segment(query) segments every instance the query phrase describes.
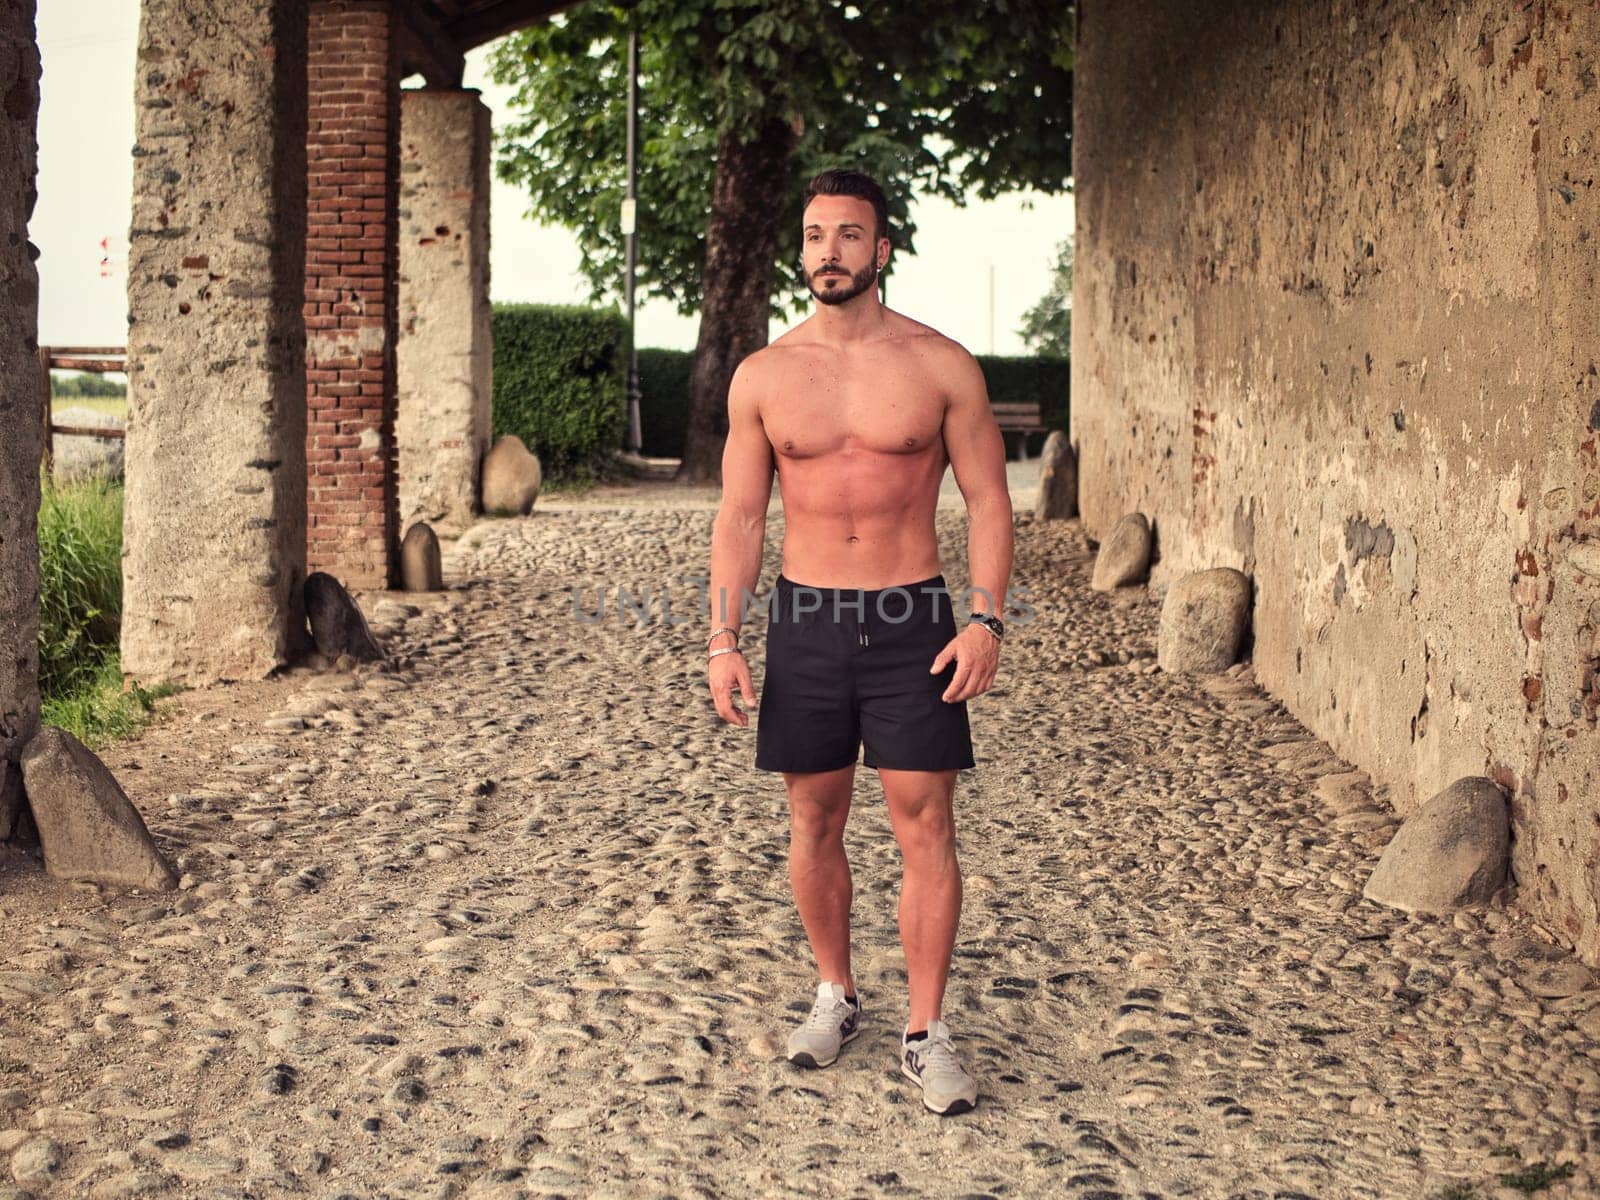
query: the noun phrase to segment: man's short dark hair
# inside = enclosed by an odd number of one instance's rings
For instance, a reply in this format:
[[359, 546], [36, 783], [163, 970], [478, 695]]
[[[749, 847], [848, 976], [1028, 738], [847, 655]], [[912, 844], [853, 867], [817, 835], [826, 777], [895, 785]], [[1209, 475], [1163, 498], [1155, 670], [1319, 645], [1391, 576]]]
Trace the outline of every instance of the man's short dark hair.
[[854, 169], [838, 168], [821, 172], [810, 181], [805, 192], [802, 208], [802, 213], [816, 196], [849, 196], [870, 202], [874, 210], [877, 227], [875, 238], [887, 238], [889, 234], [888, 208], [886, 196], [880, 185], [868, 174]]

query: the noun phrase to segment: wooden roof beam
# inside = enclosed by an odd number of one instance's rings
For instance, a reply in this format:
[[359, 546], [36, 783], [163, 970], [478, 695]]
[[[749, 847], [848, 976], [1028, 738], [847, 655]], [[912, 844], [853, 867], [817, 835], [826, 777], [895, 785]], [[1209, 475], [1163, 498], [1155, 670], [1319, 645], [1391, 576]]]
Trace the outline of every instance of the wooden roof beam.
[[396, 29], [402, 76], [417, 73], [422, 75], [430, 87], [458, 89], [462, 86], [464, 70], [464, 51], [457, 41], [443, 28], [420, 0], [391, 0], [394, 12], [399, 18]]
[[480, 0], [466, 7], [461, 17], [448, 23], [449, 34], [462, 49], [470, 49], [542, 20], [567, 8], [575, 7], [579, 0]]

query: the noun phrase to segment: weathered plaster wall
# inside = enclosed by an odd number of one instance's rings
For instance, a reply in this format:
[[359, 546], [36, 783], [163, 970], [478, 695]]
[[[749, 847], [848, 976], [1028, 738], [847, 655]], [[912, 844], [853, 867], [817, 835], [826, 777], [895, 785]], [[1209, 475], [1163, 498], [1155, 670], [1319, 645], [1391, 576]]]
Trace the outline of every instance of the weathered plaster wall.
[[1257, 678], [1342, 754], [1388, 784], [1404, 812], [1463, 774], [1491, 774], [1513, 794], [1514, 869], [1524, 903], [1591, 961], [1600, 960], [1600, 815], [1597, 811], [1600, 594], [1600, 379], [1596, 378], [1597, 108], [1600, 104], [1600, 14], [1593, 5], [1458, 3], [1191, 4], [1184, 0], [1089, 4], [1079, 21], [1075, 143], [1078, 224], [1073, 357], [1073, 439], [1080, 451], [1082, 508], [1091, 533], [1103, 533], [1124, 510], [1144, 510], [1157, 527], [1157, 588], [1191, 568], [1237, 566], [1255, 578], [1254, 655]]
[[38, 282], [27, 225], [36, 199], [36, 124], [39, 100], [40, 60], [35, 38], [33, 0], [0, 1], [0, 165], [0, 839], [6, 838], [21, 790], [16, 764], [22, 745], [36, 730], [39, 712], [37, 639], [39, 615], [39, 566], [36, 528], [42, 432], [36, 351]]
[[129, 256], [129, 411], [124, 546], [123, 671], [148, 681], [169, 678], [194, 682], [262, 676], [292, 656], [305, 625], [300, 595], [306, 567], [304, 270], [307, 10], [305, 0], [143, 0], [137, 60], [134, 194]]
[[447, 532], [465, 529], [478, 511], [478, 474], [491, 434], [492, 315], [489, 292], [490, 113], [475, 90], [403, 90], [400, 147], [398, 394], [396, 433], [399, 451], [400, 520], [403, 527], [420, 518]]

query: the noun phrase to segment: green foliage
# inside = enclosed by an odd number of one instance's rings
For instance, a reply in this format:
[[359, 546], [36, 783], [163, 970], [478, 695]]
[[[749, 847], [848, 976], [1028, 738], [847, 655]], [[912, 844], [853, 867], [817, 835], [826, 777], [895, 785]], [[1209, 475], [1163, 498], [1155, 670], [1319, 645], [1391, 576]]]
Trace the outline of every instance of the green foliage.
[[101, 398], [122, 398], [126, 396], [126, 385], [103, 377], [97, 374], [85, 373], [63, 374], [52, 371], [51, 382], [52, 399]]
[[620, 447], [626, 430], [626, 385], [628, 332], [625, 320], [615, 311], [568, 306], [505, 304], [493, 307], [493, 435], [516, 434], [539, 457], [546, 480], [580, 481], [594, 478], [606, 457]]
[[[639, 351], [641, 390], [641, 420], [645, 453], [650, 456], [679, 457], [683, 451], [689, 400], [689, 371], [694, 355], [682, 351], [643, 349]], [[978, 355], [977, 360], [984, 374], [991, 403], [1039, 403], [1044, 428], [1066, 430], [1069, 426], [1070, 364], [1064, 359]]]
[[773, 312], [808, 302], [798, 282], [800, 200], [806, 180], [825, 167], [851, 165], [874, 173], [889, 192], [894, 241], [900, 252], [913, 252], [915, 231], [907, 208], [913, 192], [957, 201], [1025, 188], [1057, 193], [1069, 186], [1073, 5], [1040, 0], [886, 0], [871, 4], [806, 0], [591, 0], [502, 41], [491, 54], [491, 75], [517, 89], [511, 108], [522, 115], [502, 131], [497, 172], [530, 195], [529, 216], [578, 231], [583, 269], [595, 299], [621, 294], [624, 263], [619, 221], [625, 185], [626, 45], [629, 23], [637, 22], [640, 44], [639, 292], [672, 301], [687, 316], [699, 311], [707, 219], [720, 139], [727, 132], [748, 140], [765, 121], [781, 118], [799, 131], [778, 247], [778, 279], [795, 281]]
[[690, 389], [690, 374], [694, 357], [691, 352], [659, 349], [639, 349], [638, 356], [641, 397], [641, 428], [643, 453], [650, 457], [681, 457], [685, 443]]
[[1038, 354], [1069, 358], [1071, 349], [1072, 285], [1074, 265], [1074, 243], [1069, 238], [1059, 244], [1051, 282], [1044, 296], [1023, 315], [1023, 322], [1018, 332], [1026, 344]]
[[94, 480], [58, 488], [48, 480], [42, 480], [38, 524], [40, 548], [40, 688], [46, 697], [70, 694], [97, 677], [107, 653], [114, 653], [120, 629], [123, 489], [120, 485]]
[[175, 684], [165, 683], [148, 689], [131, 680], [124, 689], [119, 655], [111, 650], [100, 661], [95, 671], [70, 692], [42, 698], [41, 722], [68, 731], [93, 750], [131, 735], [158, 715], [157, 701], [179, 691]]
[[95, 479], [59, 488], [44, 478], [38, 520], [40, 551], [40, 622], [39, 645], [42, 721], [67, 730], [93, 749], [130, 734], [152, 719], [156, 701], [178, 689], [168, 683], [149, 690], [132, 681], [124, 688], [117, 645], [120, 632], [123, 487]]

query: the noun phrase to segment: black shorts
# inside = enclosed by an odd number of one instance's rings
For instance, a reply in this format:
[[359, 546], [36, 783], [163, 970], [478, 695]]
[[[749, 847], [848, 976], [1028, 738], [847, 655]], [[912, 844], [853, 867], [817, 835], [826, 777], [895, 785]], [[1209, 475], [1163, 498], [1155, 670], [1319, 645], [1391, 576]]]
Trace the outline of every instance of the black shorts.
[[972, 768], [974, 761], [965, 701], [948, 704], [941, 697], [957, 670], [954, 660], [936, 675], [929, 672], [934, 660], [957, 633], [952, 606], [943, 576], [879, 590], [817, 588], [798, 584], [779, 574], [769, 602], [766, 666], [758, 713], [756, 767], [761, 770], [802, 773], [832, 771], [854, 763], [863, 742], [867, 767], [927, 771]]

